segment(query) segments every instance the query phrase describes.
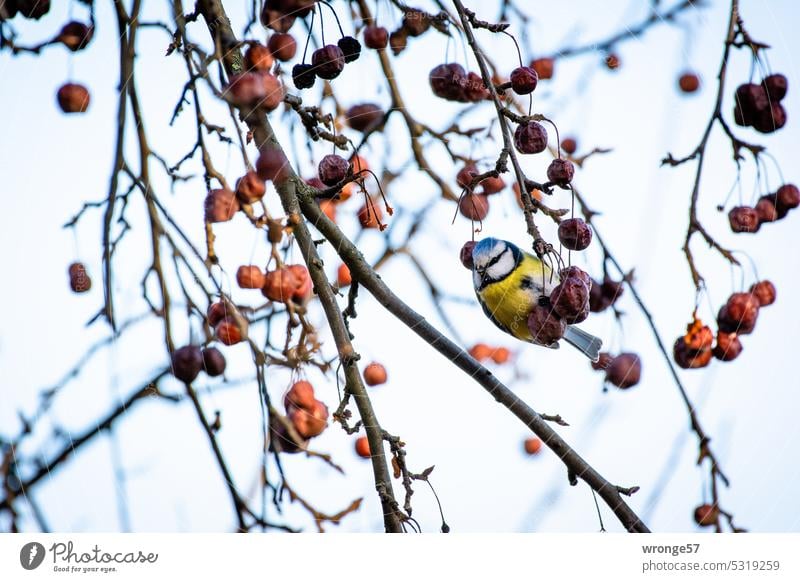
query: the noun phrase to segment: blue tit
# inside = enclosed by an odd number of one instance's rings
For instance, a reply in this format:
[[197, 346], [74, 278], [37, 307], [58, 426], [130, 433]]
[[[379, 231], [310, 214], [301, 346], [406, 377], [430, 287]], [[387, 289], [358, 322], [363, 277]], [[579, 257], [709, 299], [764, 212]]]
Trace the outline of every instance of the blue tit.
[[[472, 251], [473, 265], [472, 271], [475, 291], [484, 313], [501, 330], [523, 341], [541, 345], [531, 334], [527, 325], [528, 314], [538, 303], [542, 296], [549, 296], [552, 290], [559, 282], [558, 275], [534, 256], [523, 251], [508, 241], [492, 238], [485, 238], [476, 244]], [[594, 361], [598, 361], [602, 340], [572, 325], [568, 325], [563, 339]], [[558, 341], [546, 347], [558, 348]]]

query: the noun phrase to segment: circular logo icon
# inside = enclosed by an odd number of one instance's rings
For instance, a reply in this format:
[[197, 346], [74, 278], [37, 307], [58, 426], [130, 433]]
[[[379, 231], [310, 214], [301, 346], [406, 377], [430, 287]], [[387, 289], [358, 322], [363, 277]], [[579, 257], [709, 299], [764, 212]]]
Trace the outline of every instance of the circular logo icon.
[[20, 552], [20, 562], [23, 568], [27, 570], [33, 570], [40, 566], [44, 559], [46, 552], [44, 546], [37, 542], [29, 542], [23, 546]]

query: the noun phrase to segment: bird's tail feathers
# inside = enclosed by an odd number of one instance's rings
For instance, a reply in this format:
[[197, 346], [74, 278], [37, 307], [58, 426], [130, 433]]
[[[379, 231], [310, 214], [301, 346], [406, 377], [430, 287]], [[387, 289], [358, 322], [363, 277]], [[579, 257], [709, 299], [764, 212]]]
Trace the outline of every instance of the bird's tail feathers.
[[563, 339], [587, 356], [591, 361], [596, 362], [599, 360], [599, 354], [602, 343], [601, 339], [588, 333], [573, 325], [569, 325], [566, 329]]

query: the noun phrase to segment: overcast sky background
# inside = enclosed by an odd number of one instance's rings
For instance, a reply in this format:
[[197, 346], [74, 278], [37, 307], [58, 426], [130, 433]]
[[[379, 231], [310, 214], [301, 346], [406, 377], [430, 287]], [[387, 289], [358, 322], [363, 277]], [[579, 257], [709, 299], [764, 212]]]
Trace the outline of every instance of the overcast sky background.
[[[106, 198], [115, 138], [118, 36], [110, 2], [99, 2], [95, 38], [87, 50], [73, 55], [51, 46], [41, 56], [0, 54], [0, 155], [4, 208], [0, 215], [5, 267], [0, 302], [4, 307], [0, 336], [0, 436], [19, 431], [18, 412], [33, 413], [40, 390], [58, 380], [92, 343], [108, 334], [105, 324], [83, 325], [102, 305], [101, 212], [89, 210], [76, 234], [61, 228], [86, 201]], [[582, 152], [596, 146], [614, 148], [577, 171], [574, 183], [600, 213], [596, 225], [625, 269], [635, 268], [637, 284], [669, 346], [690, 319], [695, 297], [682, 249], [695, 164], [673, 169], [658, 166], [663, 155], [687, 156], [699, 140], [713, 106], [729, 2], [716, 0], [680, 16], [681, 27], [663, 24], [616, 47], [623, 67], [609, 73], [596, 53], [558, 63], [555, 78], [536, 89], [534, 111], [553, 117], [563, 135], [576, 135]], [[521, 451], [526, 428], [362, 291], [354, 341], [365, 363], [377, 358], [388, 367], [390, 383], [370, 391], [383, 428], [404, 438], [412, 471], [436, 465], [431, 478], [454, 531], [595, 531], [600, 527], [588, 486], [568, 487], [565, 468], [549, 450], [531, 459]], [[739, 360], [681, 374], [732, 485], [722, 491], [722, 507], [734, 513], [738, 524], [754, 531], [796, 531], [800, 528], [798, 382], [795, 362], [800, 341], [800, 279], [796, 254], [798, 210], [753, 236], [731, 234], [726, 215], [715, 210], [736, 184], [729, 144], [718, 128], [712, 136], [700, 194], [700, 220], [723, 245], [748, 252], [759, 274], [777, 284], [778, 303], [763, 310]], [[644, 319], [627, 291], [618, 306], [627, 314], [621, 329], [609, 313], [594, 315], [582, 326], [603, 338], [612, 351], [636, 350], [645, 362], [641, 384], [628, 391], [602, 391], [602, 378], [573, 350], [550, 351], [518, 343], [496, 330], [475, 305], [446, 305], [466, 347], [480, 341], [513, 349], [516, 365], [496, 368], [497, 375], [538, 411], [561, 414], [572, 425], [557, 430], [611, 482], [642, 488], [629, 502], [654, 531], [693, 531], [692, 511], [708, 488], [706, 470], [695, 467], [697, 447], [682, 403]], [[226, 531], [236, 527], [228, 495], [191, 406], [151, 400], [138, 405], [115, 430], [133, 531]], [[47, 457], [61, 446], [45, 439], [53, 425], [78, 434], [168, 362], [158, 321], [150, 317], [98, 354], [62, 394], [24, 451], [44, 450]], [[113, 466], [114, 441], [103, 435], [33, 490], [56, 531], [120, 530]], [[332, 453], [347, 475], [341, 476], [317, 460], [283, 456], [289, 483], [319, 508], [334, 514], [362, 495], [366, 503], [333, 531], [378, 531], [383, 526], [368, 463], [354, 456], [351, 437], [334, 424], [312, 443], [315, 450]], [[771, 45], [768, 65], [790, 78], [787, 127], [769, 137], [736, 127], [738, 135], [768, 146], [789, 182], [797, 182], [798, 114], [798, 9], [794, 1], [742, 0], [741, 12], [750, 35]], [[168, 39], [162, 30], [140, 30], [137, 72], [150, 143], [173, 163], [191, 148], [195, 132], [190, 108], [169, 128], [168, 123], [186, 77], [181, 57], [164, 58]], [[240, 490], [250, 497], [257, 491], [262, 417], [247, 346], [225, 348], [231, 378], [252, 380], [202, 397], [207, 413], [221, 410], [223, 426], [218, 436]], [[603, 38], [646, 17], [650, 2], [526, 2], [532, 48], [541, 54]], [[443, 130], [460, 106], [430, 96], [427, 72], [447, 57], [465, 63], [465, 47], [431, 31], [393, 61], [407, 105], [419, 119]], [[458, 262], [457, 249], [469, 235], [469, 222], [460, 217], [451, 225], [453, 204], [441, 201], [411, 245], [438, 284], [452, 295], [472, 299], [470, 275]], [[141, 196], [133, 195], [127, 217], [135, 227], [117, 251], [115, 299], [123, 318], [146, 312], [139, 283], [151, 256]], [[697, 241], [694, 248], [709, 291], [700, 304], [700, 316], [711, 322], [716, 306], [756, 277], [746, 257], [742, 274]], [[153, 164], [157, 193], [202, 250], [204, 185], [200, 176], [169, 191], [169, 182]], [[390, 103], [375, 54], [368, 50], [332, 84], [345, 106], [364, 101]], [[267, 262], [268, 250], [262, 238], [239, 217], [215, 228], [218, 252], [229, 274], [240, 264]], [[381, 274], [409, 305], [442, 327], [423, 285], [406, 259], [395, 257]], [[494, 198], [483, 232], [530, 246], [511, 189]], [[400, 168], [409, 154], [401, 118], [393, 116], [386, 135], [371, 139], [366, 155], [377, 168], [387, 150], [389, 167]], [[388, 194], [392, 204], [416, 210], [438, 195], [434, 184], [411, 170], [394, 182]], [[56, 6], [39, 23], [13, 21], [26, 45], [51, 37], [71, 13], [84, 16], [82, 5]], [[91, 87], [92, 107], [84, 116], [65, 116], [56, 108], [55, 91], [69, 77]], [[746, 51], [733, 51], [723, 111], [729, 121], [734, 87], [750, 78], [751, 60]], [[417, 484], [413, 515], [427, 532], [440, 527], [436, 502], [427, 487]], [[506, 74], [516, 65], [511, 41], [479, 32], [479, 40]], [[75, 259], [86, 261], [95, 284], [90, 294], [70, 294], [66, 268]], [[243, 166], [235, 149], [214, 145], [215, 163], [233, 183]], [[704, 78], [702, 92], [687, 98], [676, 91], [677, 75], [689, 66]], [[334, 410], [337, 402], [336, 384], [309, 370], [319, 396]], [[287, 505], [283, 518], [271, 511], [269, 518], [314, 530], [302, 507]], [[595, 244], [572, 260], [598, 277], [601, 255]], [[277, 402], [289, 381], [288, 372], [269, 370], [269, 390]], [[755, 202], [753, 163], [742, 166], [743, 202]], [[544, 155], [523, 158], [529, 176], [542, 178], [549, 159]], [[204, 111], [214, 123], [229, 124], [227, 113], [205, 94]], [[344, 231], [355, 235], [357, 201], [339, 210]], [[177, 304], [175, 333], [178, 344], [190, 341], [190, 327]], [[379, 234], [369, 231], [359, 242], [368, 258], [380, 253]], [[432, 148], [430, 160], [449, 179], [456, 174], [445, 154]], [[237, 31], [241, 31], [247, 2], [226, 3]], [[165, 4], [145, 1], [143, 21], [165, 18]], [[259, 304], [260, 294], [232, 287], [235, 302]], [[491, 117], [488, 103], [463, 121], [464, 128]], [[472, 152], [493, 160], [499, 146], [484, 140]], [[310, 153], [299, 143], [301, 173], [312, 175]], [[491, 20], [497, 13], [494, 2], [480, 2], [478, 16]], [[203, 21], [191, 26], [192, 40], [208, 44]], [[400, 19], [387, 19], [388, 3], [381, 2], [379, 17], [390, 30]], [[26, 504], [18, 504], [25, 528], [36, 529]], [[621, 530], [612, 513], [601, 505], [607, 529]], [[338, 263], [327, 247], [323, 250], [332, 279]], [[781, 184], [775, 166], [767, 162], [771, 189]], [[556, 193], [553, 206], [569, 206], [568, 193]], [[288, 146], [283, 116], [271, 114]], [[555, 229], [540, 218], [546, 237], [555, 241]], [[163, 389], [179, 392], [182, 386], [169, 378]], [[196, 388], [219, 386], [201, 375]], [[335, 27], [325, 12], [326, 34], [334, 36]], [[324, 322], [317, 305], [311, 320]], [[314, 146], [316, 160], [329, 148]], [[269, 206], [279, 212], [273, 190]]]

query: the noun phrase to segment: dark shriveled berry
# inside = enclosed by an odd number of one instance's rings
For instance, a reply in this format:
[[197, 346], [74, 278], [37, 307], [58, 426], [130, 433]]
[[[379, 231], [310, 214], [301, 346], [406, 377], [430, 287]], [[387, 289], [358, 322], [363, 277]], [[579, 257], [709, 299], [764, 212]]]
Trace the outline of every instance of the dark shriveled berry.
[[197, 377], [203, 366], [203, 359], [201, 350], [198, 346], [188, 345], [175, 350], [172, 355], [172, 372], [175, 377], [185, 383], [190, 383]]
[[530, 123], [520, 125], [516, 128], [514, 136], [514, 143], [517, 150], [524, 154], [536, 154], [545, 150], [547, 146], [547, 142], [548, 138], [546, 130], [542, 125], [536, 122], [528, 122]]
[[561, 283], [554, 288], [550, 296], [550, 300], [553, 310], [557, 314], [568, 323], [579, 323], [588, 317], [589, 309], [589, 287], [584, 280], [578, 277], [568, 277], [561, 280]]
[[537, 304], [531, 311], [528, 316], [527, 323], [528, 328], [533, 338], [533, 342], [539, 345], [550, 345], [562, 338], [566, 330], [566, 322], [557, 315], [550, 307]]
[[780, 129], [786, 124], [787, 118], [786, 109], [779, 103], [773, 101], [767, 109], [758, 112], [752, 124], [753, 128], [762, 133], [771, 133]]
[[533, 68], [523, 66], [515, 69], [511, 72], [510, 79], [513, 91], [519, 95], [526, 95], [531, 93], [535, 90], [538, 83], [538, 74]]
[[586, 249], [590, 245], [592, 238], [592, 230], [581, 218], [571, 218], [561, 222], [558, 228], [558, 236], [561, 243], [564, 247], [570, 250], [579, 251]]
[[485, 85], [481, 76], [473, 72], [469, 72], [462, 88], [462, 92], [459, 98], [460, 101], [471, 102], [476, 102], [488, 99], [490, 95], [488, 90]]
[[759, 303], [760, 307], [768, 306], [774, 303], [776, 299], [776, 289], [773, 283], [767, 280], [763, 280], [756, 283], [751, 286], [749, 291], [755, 296]]
[[716, 359], [723, 361], [730, 361], [735, 359], [739, 356], [743, 349], [740, 339], [736, 333], [727, 333], [720, 331], [717, 335], [717, 342], [713, 349], [713, 354]]
[[673, 358], [677, 365], [685, 369], [694, 369], [706, 367], [710, 362], [712, 356], [712, 352], [709, 345], [700, 350], [692, 349], [687, 343], [685, 337], [679, 337], [676, 341], [673, 347]]
[[425, 33], [430, 27], [430, 16], [423, 11], [411, 8], [409, 8], [404, 11], [402, 22], [402, 27], [410, 37], [417, 37]]
[[205, 212], [205, 219], [209, 222], [215, 223], [218, 222], [225, 222], [231, 220], [240, 208], [236, 195], [233, 191], [226, 189], [214, 189], [209, 192], [204, 202]]
[[722, 306], [718, 314], [717, 319], [719, 330], [728, 333], [748, 334], [752, 332], [755, 326], [758, 316], [760, 304], [757, 298], [749, 293], [733, 293], [726, 304]]
[[796, 208], [800, 205], [800, 189], [793, 184], [787, 184], [779, 187], [775, 195], [775, 206], [779, 213], [781, 212]]
[[297, 89], [306, 89], [312, 87], [316, 81], [315, 67], [309, 64], [296, 64], [292, 70], [292, 76], [294, 84]]
[[606, 381], [622, 389], [626, 389], [638, 384], [641, 378], [642, 365], [641, 360], [637, 354], [631, 353], [622, 353], [613, 359], [607, 370], [606, 377]]
[[743, 126], [753, 125], [758, 115], [769, 108], [769, 100], [762, 86], [753, 83], [741, 84], [736, 90], [735, 95], [734, 120], [737, 124]]
[[463, 266], [468, 269], [472, 269], [474, 265], [473, 258], [473, 250], [477, 243], [474, 240], [465, 242], [460, 251], [460, 260]]
[[736, 233], [754, 233], [758, 231], [760, 226], [758, 212], [753, 208], [745, 206], [739, 206], [731, 209], [728, 214], [729, 222], [732, 231]]
[[361, 45], [359, 41], [353, 37], [349, 36], [343, 36], [337, 43], [343, 54], [345, 63], [349, 63], [355, 61], [360, 57], [361, 49]]
[[762, 86], [771, 101], [781, 101], [786, 95], [788, 88], [788, 80], [783, 74], [773, 74], [764, 78], [762, 82]]
[[429, 74], [429, 82], [432, 90], [435, 95], [441, 98], [449, 100], [458, 100], [461, 96], [462, 92], [462, 88], [466, 82], [467, 74], [461, 65], [454, 63], [442, 64], [433, 68]]
[[547, 176], [549, 181], [557, 185], [564, 187], [568, 185], [573, 178], [575, 169], [572, 162], [563, 158], [555, 158], [550, 164], [547, 169]]
[[323, 157], [319, 164], [318, 169], [319, 178], [326, 186], [332, 186], [339, 183], [346, 177], [349, 167], [349, 162], [340, 156], [334, 154], [330, 154]]
[[559, 273], [559, 277], [561, 281], [570, 277], [574, 277], [580, 279], [588, 287], [590, 286], [592, 281], [590, 276], [584, 271], [578, 267], [574, 265], [568, 267], [563, 269]]
[[339, 76], [343, 69], [345, 64], [345, 57], [343, 52], [337, 45], [327, 45], [314, 51], [312, 55], [312, 64], [314, 68], [314, 73], [319, 77], [326, 80], [331, 80]]
[[202, 352], [203, 366], [207, 375], [213, 377], [219, 376], [224, 373], [226, 366], [226, 361], [223, 354], [216, 347], [204, 348]]
[[396, 56], [403, 52], [407, 48], [408, 40], [408, 32], [402, 27], [390, 33], [389, 40], [389, 45], [394, 55]]

